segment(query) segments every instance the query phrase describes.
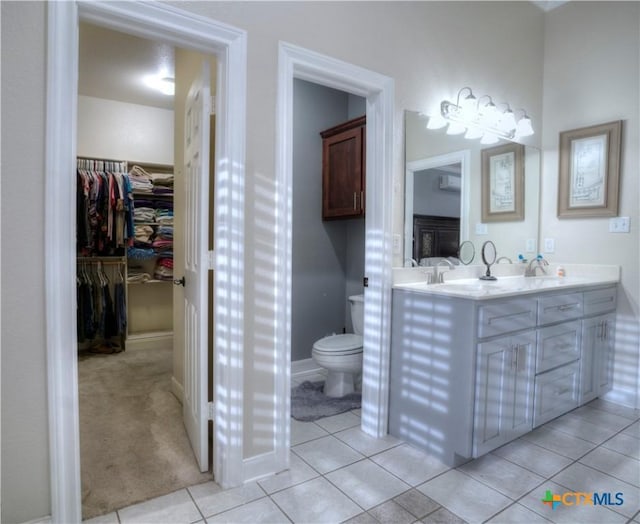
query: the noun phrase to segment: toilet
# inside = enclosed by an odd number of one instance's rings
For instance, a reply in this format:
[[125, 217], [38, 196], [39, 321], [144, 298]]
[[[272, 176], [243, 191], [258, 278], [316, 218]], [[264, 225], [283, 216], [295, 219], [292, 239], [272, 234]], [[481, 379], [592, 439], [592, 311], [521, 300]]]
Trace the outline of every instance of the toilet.
[[312, 349], [312, 357], [314, 361], [328, 372], [324, 387], [324, 395], [331, 397], [341, 397], [355, 391], [355, 382], [362, 370], [363, 354], [364, 294], [349, 296], [351, 316], [354, 332], [353, 334], [343, 334], [327, 336], [315, 342]]

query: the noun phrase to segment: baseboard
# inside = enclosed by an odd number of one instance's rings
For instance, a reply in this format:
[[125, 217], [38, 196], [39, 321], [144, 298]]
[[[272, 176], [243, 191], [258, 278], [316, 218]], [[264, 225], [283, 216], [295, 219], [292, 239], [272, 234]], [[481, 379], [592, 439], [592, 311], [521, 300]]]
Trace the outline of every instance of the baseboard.
[[50, 524], [53, 522], [51, 516], [47, 516], [41, 518], [24, 522], [21, 524]]
[[184, 394], [184, 389], [182, 385], [176, 380], [174, 376], [172, 376], [171, 379], [171, 391], [181, 404], [183, 404]]
[[173, 331], [164, 332], [166, 331], [159, 332], [153, 332], [137, 334], [131, 334], [126, 338], [125, 347], [127, 350], [146, 349], [173, 347]]
[[303, 379], [308, 376], [316, 375], [320, 374], [325, 375], [326, 371], [323, 367], [318, 366], [312, 358], [307, 358], [309, 359], [305, 359], [291, 362], [291, 376], [292, 380], [294, 379], [299, 380]]
[[277, 455], [275, 451], [271, 451], [243, 460], [243, 478], [245, 483], [259, 480], [283, 471], [282, 465], [278, 463]]

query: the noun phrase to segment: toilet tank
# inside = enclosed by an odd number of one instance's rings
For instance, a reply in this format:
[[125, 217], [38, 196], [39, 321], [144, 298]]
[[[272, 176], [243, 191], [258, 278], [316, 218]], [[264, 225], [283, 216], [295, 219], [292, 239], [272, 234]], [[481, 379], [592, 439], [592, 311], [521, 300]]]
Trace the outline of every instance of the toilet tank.
[[351, 318], [353, 326], [354, 333], [358, 335], [363, 335], [364, 315], [364, 294], [354, 295], [349, 297], [350, 306], [351, 310]]

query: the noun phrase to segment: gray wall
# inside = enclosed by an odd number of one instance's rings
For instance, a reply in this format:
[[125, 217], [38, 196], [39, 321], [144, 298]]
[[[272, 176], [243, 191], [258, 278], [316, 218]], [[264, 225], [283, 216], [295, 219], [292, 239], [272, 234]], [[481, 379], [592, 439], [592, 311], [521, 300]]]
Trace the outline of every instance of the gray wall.
[[[349, 316], [346, 304], [347, 280], [362, 278], [364, 254], [364, 220], [348, 220], [322, 221], [322, 142], [319, 132], [350, 119], [350, 106], [353, 112], [364, 106], [364, 101], [345, 93], [300, 80], [294, 81], [293, 170], [293, 235], [292, 258], [292, 361], [310, 358], [313, 343], [324, 336], [334, 333], [341, 333]], [[360, 223], [360, 228], [350, 227], [351, 222]]]
[[439, 179], [440, 175], [446, 175], [450, 173], [437, 169], [430, 169], [421, 171], [415, 173], [414, 182], [414, 214], [441, 216], [450, 217], [460, 217], [460, 191], [455, 191], [441, 190], [439, 186]]

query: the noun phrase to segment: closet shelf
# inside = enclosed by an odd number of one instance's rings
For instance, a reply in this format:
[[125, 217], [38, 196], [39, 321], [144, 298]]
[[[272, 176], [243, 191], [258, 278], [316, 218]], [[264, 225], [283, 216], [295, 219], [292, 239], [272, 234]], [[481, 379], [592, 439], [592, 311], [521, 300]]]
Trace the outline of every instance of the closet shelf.
[[136, 191], [132, 191], [132, 194], [141, 198], [169, 198], [173, 199], [174, 195], [173, 193], [151, 193]]
[[144, 281], [140, 282], [135, 281], [131, 282], [128, 282], [128, 285], [138, 285], [153, 284], [172, 283], [172, 280], [151, 279], [151, 280]]

